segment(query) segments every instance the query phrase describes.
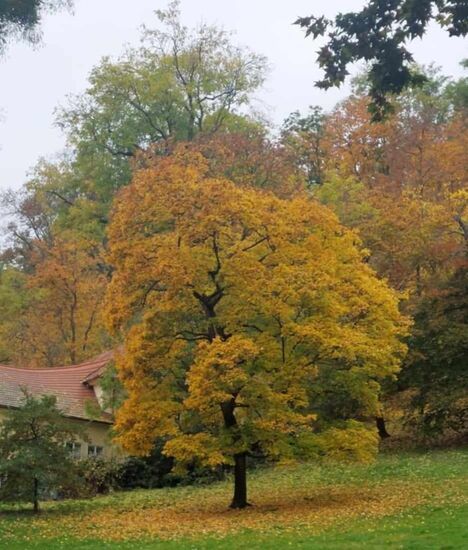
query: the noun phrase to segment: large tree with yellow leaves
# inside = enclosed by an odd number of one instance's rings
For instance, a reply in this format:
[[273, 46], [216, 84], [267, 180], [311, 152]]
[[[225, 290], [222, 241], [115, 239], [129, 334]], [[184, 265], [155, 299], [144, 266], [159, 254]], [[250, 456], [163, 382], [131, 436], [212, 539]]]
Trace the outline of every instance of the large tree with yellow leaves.
[[107, 298], [107, 318], [114, 331], [123, 333], [126, 345], [116, 364], [128, 395], [116, 418], [117, 440], [133, 454], [148, 454], [159, 437], [165, 441], [164, 452], [181, 465], [197, 462], [209, 466], [234, 465], [235, 487], [232, 508], [247, 506], [246, 459], [251, 453], [286, 460], [326, 454], [368, 460], [376, 450], [377, 438], [372, 424], [366, 422], [378, 409], [379, 380], [397, 372], [404, 347], [400, 341], [407, 324], [398, 312], [397, 296], [367, 266], [355, 234], [341, 226], [330, 210], [300, 195], [289, 199], [208, 176], [201, 156], [179, 152], [136, 174], [131, 185], [122, 190], [117, 200], [109, 233], [110, 258], [115, 270]]

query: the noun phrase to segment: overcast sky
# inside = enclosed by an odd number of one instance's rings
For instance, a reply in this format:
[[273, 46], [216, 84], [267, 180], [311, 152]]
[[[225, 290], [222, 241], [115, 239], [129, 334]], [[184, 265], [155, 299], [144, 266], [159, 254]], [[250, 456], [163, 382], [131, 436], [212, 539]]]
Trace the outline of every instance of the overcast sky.
[[[51, 158], [64, 147], [64, 138], [54, 124], [54, 107], [66, 104], [66, 95], [82, 92], [86, 87], [87, 76], [103, 55], [117, 56], [126, 44], [138, 44], [141, 24], [156, 25], [154, 10], [168, 5], [166, 0], [76, 0], [74, 14], [62, 13], [48, 16], [43, 23], [43, 45], [37, 50], [23, 44], [16, 44], [9, 49], [6, 59], [0, 59], [0, 108], [2, 112], [0, 123], [0, 189], [18, 187], [25, 181], [28, 171], [40, 157]], [[305, 110], [308, 105], [320, 105], [328, 110], [346, 94], [346, 88], [324, 92], [312, 86], [321, 75], [314, 63], [316, 45], [310, 38], [305, 41], [302, 30], [291, 24], [297, 16], [323, 13], [330, 17], [340, 11], [354, 10], [363, 6], [365, 2], [360, 0], [181, 0], [183, 21], [190, 26], [202, 21], [216, 23], [236, 32], [235, 41], [267, 56], [272, 67], [270, 76], [263, 90], [257, 94], [258, 105], [266, 110], [270, 118], [278, 125], [293, 109]], [[449, 75], [461, 76], [459, 61], [468, 55], [465, 41], [451, 38], [435, 26], [423, 40], [416, 41], [412, 46], [417, 62], [427, 64], [433, 61]]]

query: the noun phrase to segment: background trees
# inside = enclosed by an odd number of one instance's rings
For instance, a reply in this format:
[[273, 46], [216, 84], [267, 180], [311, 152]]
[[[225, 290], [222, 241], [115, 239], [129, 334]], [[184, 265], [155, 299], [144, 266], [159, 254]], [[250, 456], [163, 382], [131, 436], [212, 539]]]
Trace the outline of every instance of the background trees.
[[[367, 263], [396, 290], [406, 292], [401, 310], [416, 319], [409, 343], [411, 349], [398, 385], [424, 400], [413, 402], [422, 426], [433, 426], [424, 420], [424, 412], [450, 404], [453, 386], [441, 380], [455, 380], [453, 364], [462, 364], [466, 354], [462, 338], [446, 335], [454, 312], [441, 306], [443, 301], [458, 295], [466, 270], [467, 215], [466, 178], [466, 140], [467, 78], [451, 82], [434, 69], [408, 68], [424, 78], [420, 87], [410, 87], [392, 100], [393, 114], [377, 124], [366, 108], [373, 84], [365, 75], [355, 80], [352, 94], [328, 114], [316, 107], [303, 115], [296, 112], [289, 116], [277, 137], [252, 109], [255, 90], [262, 84], [267, 69], [265, 59], [233, 44], [227, 32], [209, 25], [187, 30], [180, 22], [177, 1], [166, 10], [159, 12], [159, 29], [146, 29], [142, 48], [126, 52], [119, 60], [106, 59], [91, 73], [89, 89], [58, 112], [58, 122], [68, 134], [70, 148], [55, 162], [40, 162], [22, 191], [3, 196], [4, 214], [11, 222], [3, 234], [0, 261], [0, 360], [41, 366], [76, 362], [115, 344], [104, 327], [103, 296], [114, 271], [107, 258], [108, 238], [107, 229], [115, 196], [139, 170], [158, 170], [164, 157], [176, 158], [179, 167], [198, 159], [205, 180], [229, 180], [237, 190], [265, 190], [284, 200], [303, 193], [334, 209], [342, 224], [356, 231], [365, 246]], [[323, 409], [334, 415], [353, 402], [345, 392], [338, 400], [338, 385], [333, 380], [335, 407], [324, 401]], [[160, 230], [159, 221], [153, 221], [147, 231]], [[437, 346], [438, 334], [444, 343], [443, 354]], [[142, 259], [142, 278], [150, 257]], [[441, 379], [437, 391], [429, 382]], [[456, 317], [455, 325], [463, 327], [463, 318]], [[442, 374], [429, 376], [432, 367]], [[450, 418], [447, 408], [441, 418]]]
[[76, 362], [100, 351], [108, 344], [109, 340], [104, 333], [101, 319], [100, 306], [109, 274], [102, 255], [102, 240], [83, 224], [78, 232], [73, 219], [74, 211], [63, 213], [63, 198], [66, 192], [57, 185], [64, 180], [57, 169], [47, 165], [41, 167], [37, 174], [22, 193], [9, 193], [4, 198], [4, 207], [13, 220], [8, 227], [8, 247], [3, 251], [0, 278], [0, 303], [4, 309], [4, 316], [0, 326], [0, 341], [4, 342], [3, 360], [29, 365], [48, 366]]
[[[233, 44], [228, 32], [206, 24], [192, 30], [182, 26], [177, 2], [172, 2], [167, 10], [158, 12], [161, 29], [145, 29], [142, 48], [128, 52], [118, 61], [105, 60], [91, 73], [89, 90], [58, 113], [58, 122], [68, 133], [70, 149], [55, 163], [40, 161], [22, 192], [4, 194], [3, 211], [11, 221], [6, 230], [5, 243], [1, 258], [4, 272], [0, 283], [4, 288], [0, 295], [10, 316], [0, 320], [0, 338], [4, 338], [3, 356], [6, 360], [41, 365], [72, 363], [109, 346], [109, 339], [102, 331], [101, 298], [112, 268], [105, 264], [106, 228], [114, 195], [120, 187], [128, 183], [133, 169], [146, 165], [155, 156], [167, 155], [179, 140], [196, 140], [207, 155], [213, 152], [213, 170], [221, 170], [221, 157], [228, 158], [227, 152], [231, 144], [240, 154], [231, 154], [225, 167], [255, 174], [252, 168], [269, 148], [261, 121], [248, 113], [253, 93], [262, 84], [266, 70], [265, 58]], [[285, 171], [270, 150], [268, 172], [278, 171], [276, 182]], [[24, 292], [24, 299], [12, 301], [13, 292], [20, 287]], [[219, 132], [226, 136], [224, 142], [208, 144]], [[256, 145], [251, 147], [246, 136], [254, 136]], [[241, 150], [250, 156], [242, 161]], [[260, 174], [255, 176], [259, 182], [266, 177]]]
[[457, 433], [464, 433], [467, 425], [467, 410], [466, 389], [468, 385], [466, 365], [468, 354], [468, 309], [467, 305], [468, 287], [467, 266], [456, 271], [442, 286], [434, 289], [423, 301], [418, 309], [415, 319], [415, 326], [410, 344], [412, 351], [401, 377], [402, 385], [415, 389], [412, 400], [417, 416], [421, 421], [423, 432], [427, 437], [436, 436], [448, 428]]
[[[466, 237], [465, 230], [467, 214], [466, 185], [466, 104], [463, 99], [467, 79], [452, 83], [433, 70], [426, 72], [426, 83], [423, 87], [406, 91], [394, 105], [395, 113], [384, 122], [373, 123], [365, 107], [366, 99], [357, 88], [355, 94], [336, 108], [326, 119], [324, 132], [326, 148], [323, 158], [329, 172], [326, 183], [315, 189], [315, 196], [335, 209], [343, 223], [358, 230], [369, 252], [369, 262], [395, 289], [408, 291], [408, 300], [403, 304], [404, 311], [416, 317], [415, 337], [410, 340], [411, 358], [419, 357], [415, 364], [410, 359], [404, 366], [399, 386], [425, 395], [426, 410], [430, 409], [431, 394], [435, 399], [434, 406], [442, 400], [448, 405], [452, 391], [449, 384], [439, 383], [437, 392], [422, 387], [430, 381], [429, 355], [434, 357], [434, 324], [430, 330], [428, 320], [433, 315], [441, 332], [440, 337], [446, 347], [440, 366], [449, 379], [456, 371], [445, 353], [466, 358], [464, 344], [457, 338], [444, 339], [441, 307], [436, 305], [455, 279], [460, 283], [466, 275]], [[427, 378], [411, 375], [416, 364], [425, 364]], [[426, 426], [424, 407], [417, 407], [418, 415]], [[459, 421], [458, 427], [462, 432], [467, 426]], [[452, 91], [457, 90], [455, 100]], [[464, 386], [463, 377], [459, 383]], [[428, 308], [434, 308], [430, 314]]]
[[141, 48], [127, 51], [118, 61], [106, 59], [91, 72], [89, 89], [81, 96], [73, 98], [68, 106], [58, 112], [58, 123], [68, 134], [71, 146], [77, 150], [76, 162], [93, 186], [100, 199], [110, 201], [116, 189], [130, 180], [131, 161], [139, 152], [146, 152], [151, 145], [160, 142], [167, 147], [171, 141], [190, 141], [197, 135], [203, 133], [212, 135], [221, 130], [233, 131], [244, 124], [244, 115], [251, 102], [253, 94], [263, 82], [267, 68], [265, 58], [233, 44], [229, 33], [217, 27], [203, 24], [195, 29], [189, 29], [181, 24], [178, 2], [171, 2], [167, 10], [157, 11], [161, 28], [144, 30]]

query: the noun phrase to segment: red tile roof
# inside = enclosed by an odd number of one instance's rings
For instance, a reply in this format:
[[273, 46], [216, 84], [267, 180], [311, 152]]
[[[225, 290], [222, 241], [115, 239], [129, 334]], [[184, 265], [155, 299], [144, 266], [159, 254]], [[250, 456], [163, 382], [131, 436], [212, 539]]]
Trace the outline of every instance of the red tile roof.
[[[26, 388], [32, 395], [38, 396], [46, 394], [57, 396], [57, 405], [67, 416], [84, 419], [90, 419], [86, 412], [89, 404], [99, 406], [94, 390], [87, 382], [94, 379], [100, 375], [113, 356], [113, 352], [106, 352], [80, 365], [61, 367], [34, 369], [0, 365], [0, 407], [15, 408], [19, 407], [23, 398], [22, 388]], [[103, 422], [112, 423], [111, 415], [104, 413], [98, 420]]]

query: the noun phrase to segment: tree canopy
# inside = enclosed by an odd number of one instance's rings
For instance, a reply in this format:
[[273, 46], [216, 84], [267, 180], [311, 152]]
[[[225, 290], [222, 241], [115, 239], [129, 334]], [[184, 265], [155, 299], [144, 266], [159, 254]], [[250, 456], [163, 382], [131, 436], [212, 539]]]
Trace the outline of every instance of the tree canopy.
[[55, 162], [40, 161], [21, 191], [2, 194], [2, 210], [11, 222], [7, 227], [0, 267], [0, 303], [10, 315], [0, 322], [0, 353], [4, 360], [46, 366], [80, 361], [112, 344], [103, 330], [101, 300], [111, 269], [105, 261], [106, 228], [113, 199], [118, 189], [129, 182], [133, 170], [149, 162], [152, 156], [168, 155], [179, 140], [189, 140], [212, 159], [213, 170], [241, 171], [260, 182], [265, 180], [265, 172], [276, 173], [272, 185], [291, 175], [289, 168], [265, 138], [265, 132], [261, 120], [249, 112], [254, 92], [263, 82], [267, 68], [264, 58], [234, 44], [229, 33], [215, 26], [202, 24], [192, 30], [181, 23], [178, 2], [171, 2], [166, 10], [157, 11], [159, 27], [144, 29], [142, 47], [128, 51], [118, 60], [105, 59], [91, 72], [89, 89], [57, 113], [58, 123], [68, 134], [68, 150]]
[[166, 147], [172, 141], [191, 140], [200, 134], [214, 134], [219, 131], [234, 131], [249, 124], [245, 111], [250, 106], [253, 94], [264, 81], [267, 67], [265, 58], [247, 49], [234, 45], [230, 33], [217, 26], [202, 24], [192, 30], [183, 25], [180, 18], [179, 1], [172, 1], [166, 10], [158, 10], [159, 28], [144, 28], [141, 48], [130, 49], [118, 60], [105, 59], [90, 73], [90, 86], [85, 93], [70, 100], [69, 105], [58, 111], [58, 125], [67, 132], [70, 143], [77, 150], [77, 162], [88, 180], [94, 181], [97, 193], [111, 195], [117, 187], [128, 182], [130, 175], [130, 161], [159, 141]]
[[[466, 143], [466, 78], [450, 81], [434, 69], [424, 70], [426, 81], [422, 87], [408, 89], [394, 102], [395, 113], [382, 123], [372, 122], [366, 107], [365, 91], [359, 85], [354, 94], [336, 107], [324, 120], [322, 144], [326, 181], [311, 190], [320, 201], [332, 207], [346, 226], [358, 229], [369, 254], [369, 264], [396, 289], [406, 291], [408, 299], [402, 302], [401, 309], [416, 319], [409, 342], [410, 352], [403, 366], [396, 389], [411, 393], [413, 406], [404, 405], [405, 416], [412, 421], [415, 437], [438, 436], [451, 432], [466, 433], [466, 422], [454, 421], [463, 407], [455, 396], [466, 391], [466, 379], [457, 373], [458, 365], [467, 361], [465, 343], [457, 334], [463, 332], [463, 317], [458, 317], [450, 307], [443, 308], [444, 299], [448, 303], [460, 295], [467, 268], [468, 214]], [[450, 382], [457, 379], [457, 390]], [[444, 346], [444, 351], [437, 347], [437, 342]], [[296, 142], [289, 140], [288, 147]]]
[[434, 21], [447, 31], [450, 36], [465, 36], [468, 31], [468, 0], [435, 0], [425, 1], [403, 0], [368, 0], [363, 9], [357, 12], [339, 13], [332, 21], [323, 16], [313, 16], [301, 17], [295, 22], [306, 30], [306, 36], [312, 35], [314, 39], [324, 35], [327, 42], [318, 50], [317, 63], [324, 71], [324, 78], [315, 84], [325, 89], [342, 84], [349, 73], [348, 68], [350, 64], [362, 60], [370, 64], [367, 76], [370, 85], [369, 92], [371, 100], [369, 107], [374, 120], [380, 120], [391, 108], [390, 95], [398, 94], [410, 86], [424, 83], [424, 77], [410, 70], [414, 59], [407, 46], [408, 42], [424, 35], [430, 23]]

